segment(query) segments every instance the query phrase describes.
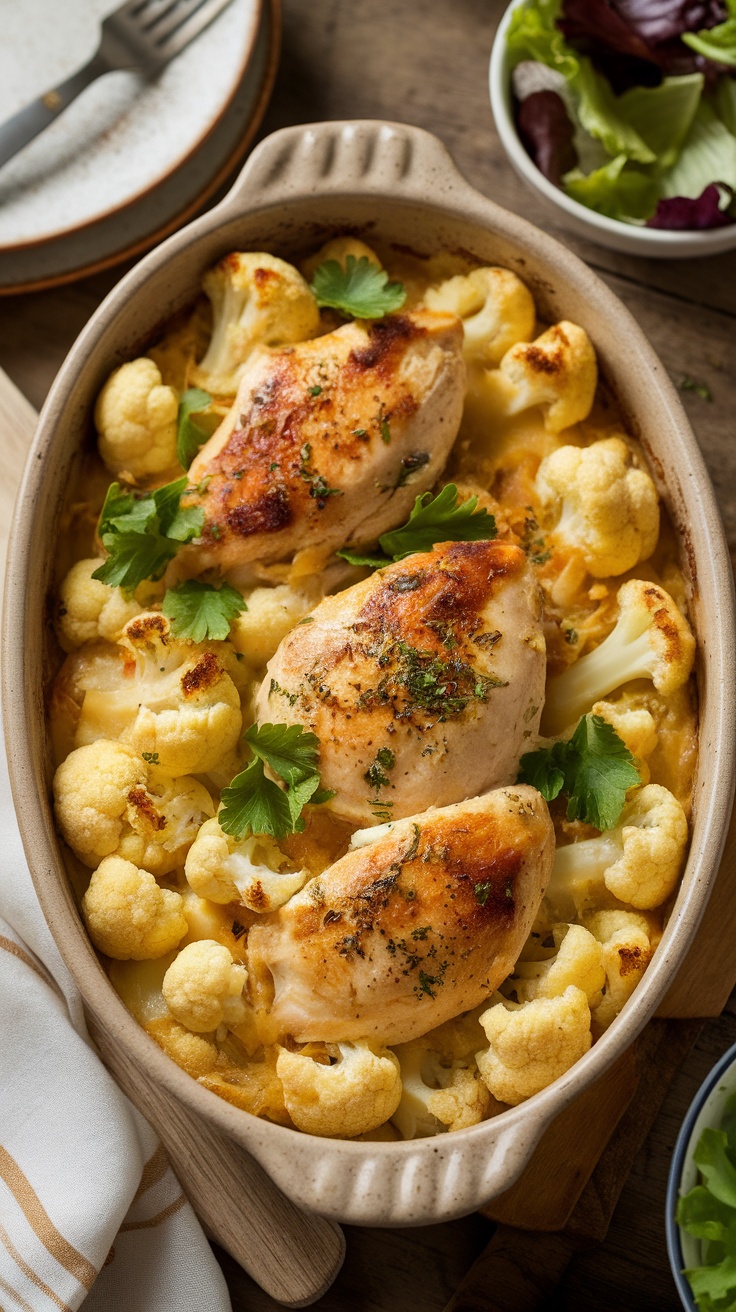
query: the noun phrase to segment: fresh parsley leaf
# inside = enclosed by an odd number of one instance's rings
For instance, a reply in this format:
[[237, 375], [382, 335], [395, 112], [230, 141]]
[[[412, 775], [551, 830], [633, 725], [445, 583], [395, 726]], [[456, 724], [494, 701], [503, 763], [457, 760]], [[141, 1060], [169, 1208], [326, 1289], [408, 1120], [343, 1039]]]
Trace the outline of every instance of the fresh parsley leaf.
[[406, 298], [406, 291], [401, 283], [389, 281], [387, 274], [364, 255], [358, 260], [352, 255], [347, 255], [344, 269], [337, 260], [327, 260], [317, 267], [310, 287], [320, 307], [333, 307], [349, 318], [364, 319], [378, 319], [402, 307]]
[[228, 637], [231, 623], [247, 606], [242, 596], [236, 589], [225, 583], [218, 588], [208, 583], [197, 580], [188, 580], [166, 591], [162, 605], [162, 611], [171, 621], [172, 634], [177, 637], [199, 643], [208, 639], [220, 642]]
[[484, 509], [476, 510], [478, 499], [475, 495], [458, 504], [458, 488], [453, 483], [446, 485], [434, 498], [429, 491], [417, 497], [408, 521], [404, 526], [380, 536], [380, 546], [385, 553], [396, 561], [412, 553], [431, 550], [436, 543], [442, 541], [474, 541], [492, 539], [496, 536], [495, 518]]
[[614, 827], [619, 821], [628, 789], [641, 781], [631, 754], [613, 727], [600, 716], [588, 714], [582, 718], [570, 740], [528, 753], [521, 757], [519, 780], [537, 788], [546, 800], [553, 800], [562, 792], [568, 797], [567, 816], [569, 820], [581, 820], [603, 831]]
[[265, 775], [263, 761], [256, 757], [232, 781], [230, 785], [222, 791], [221, 798], [222, 805], [218, 815], [220, 825], [224, 832], [238, 839], [244, 837], [248, 832], [256, 834], [269, 834], [278, 839], [294, 831], [292, 816], [287, 793]]
[[181, 508], [180, 501], [187, 484], [186, 476], [138, 497], [131, 493], [123, 493], [118, 483], [110, 484], [101, 513], [98, 532], [108, 557], [92, 576], [106, 583], [132, 591], [144, 580], [160, 578], [182, 544], [189, 541], [200, 533], [204, 523], [204, 511], [200, 508]]
[[344, 559], [353, 566], [368, 567], [375, 569], [384, 567], [392, 562], [390, 558], [386, 556], [378, 554], [374, 555], [366, 555], [346, 548], [335, 553], [340, 557]]
[[417, 497], [408, 521], [404, 525], [381, 536], [379, 544], [383, 554], [364, 553], [346, 548], [336, 553], [352, 565], [379, 568], [417, 552], [431, 551], [436, 543], [447, 541], [476, 541], [496, 538], [495, 518], [484, 509], [476, 510], [478, 499], [475, 495], [459, 503], [457, 486], [448, 483], [434, 498], [429, 491]]
[[[210, 394], [200, 388], [192, 388], [185, 391], [180, 399], [177, 417], [177, 456], [179, 463], [183, 468], [188, 469], [200, 448], [208, 439], [214, 430], [211, 423], [197, 422], [197, 416], [201, 416], [212, 401]], [[217, 421], [217, 415], [210, 418]]]
[[292, 786], [311, 775], [318, 775], [319, 739], [315, 734], [304, 730], [301, 725], [269, 724], [250, 727], [244, 736], [254, 753], [288, 784]]
[[[319, 739], [298, 725], [266, 724], [262, 726], [251, 726], [244, 736], [255, 757], [222, 793], [222, 807], [218, 818], [223, 831], [239, 839], [249, 832], [270, 834], [277, 838], [304, 830], [303, 808], [307, 803], [320, 804], [331, 799], [335, 793], [321, 788], [318, 767]], [[287, 784], [285, 790], [265, 776], [264, 763]]]

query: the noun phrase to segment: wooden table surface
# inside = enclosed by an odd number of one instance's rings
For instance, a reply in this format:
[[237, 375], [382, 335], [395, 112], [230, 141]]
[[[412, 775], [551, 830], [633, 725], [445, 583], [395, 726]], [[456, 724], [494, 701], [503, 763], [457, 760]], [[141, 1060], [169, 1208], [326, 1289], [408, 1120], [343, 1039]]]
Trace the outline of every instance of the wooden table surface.
[[[712, 401], [688, 390], [682, 395], [716, 487], [732, 553], [736, 553], [736, 444], [732, 432], [736, 401], [732, 348], [736, 333], [736, 253], [695, 261], [648, 261], [607, 251], [567, 233], [561, 215], [524, 187], [508, 165], [496, 136], [488, 104], [486, 68], [495, 27], [505, 5], [497, 0], [326, 0], [285, 0], [283, 58], [274, 94], [261, 134], [298, 122], [353, 117], [404, 120], [434, 131], [445, 143], [470, 181], [481, 191], [557, 236], [599, 272], [635, 315], [678, 386], [686, 377], [708, 386]], [[550, 1307], [566, 1312], [676, 1312], [680, 1305], [669, 1272], [665, 1248], [663, 1212], [668, 1164], [681, 1119], [701, 1080], [721, 1053], [736, 1040], [736, 1004], [733, 999], [723, 1016], [708, 1023], [673, 1086], [624, 1190], [604, 1246], [575, 1258]], [[326, 1312], [440, 1312], [493, 1231], [490, 1223], [476, 1215], [447, 1225], [400, 1231], [349, 1229], [347, 1263], [332, 1290], [315, 1306]], [[125, 268], [119, 268], [69, 287], [0, 300], [0, 363], [35, 406], [39, 408], [57, 369], [80, 328]], [[268, 1312], [276, 1307], [225, 1254], [218, 1252], [231, 1292], [234, 1312]]]

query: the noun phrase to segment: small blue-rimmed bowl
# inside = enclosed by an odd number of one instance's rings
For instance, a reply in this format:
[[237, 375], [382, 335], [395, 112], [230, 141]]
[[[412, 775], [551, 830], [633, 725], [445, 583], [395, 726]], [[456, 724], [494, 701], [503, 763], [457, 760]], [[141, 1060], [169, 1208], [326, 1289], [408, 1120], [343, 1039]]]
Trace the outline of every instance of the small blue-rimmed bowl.
[[692, 1102], [678, 1136], [670, 1168], [666, 1201], [666, 1234], [668, 1254], [674, 1278], [683, 1307], [690, 1312], [699, 1312], [683, 1269], [702, 1265], [701, 1241], [681, 1230], [676, 1221], [676, 1213], [679, 1197], [688, 1192], [698, 1183], [698, 1169], [693, 1160], [693, 1153], [704, 1128], [719, 1128], [728, 1097], [736, 1091], [736, 1043], [722, 1057], [706, 1078]]

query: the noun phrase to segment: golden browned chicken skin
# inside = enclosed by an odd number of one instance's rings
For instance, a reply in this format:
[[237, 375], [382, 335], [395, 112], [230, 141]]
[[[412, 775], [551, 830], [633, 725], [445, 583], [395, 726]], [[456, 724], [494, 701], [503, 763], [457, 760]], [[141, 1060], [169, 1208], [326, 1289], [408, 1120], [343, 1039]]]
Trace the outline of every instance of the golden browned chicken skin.
[[309, 620], [288, 633], [270, 663], [256, 703], [257, 721], [299, 724], [316, 733], [320, 741], [320, 766], [323, 784], [337, 793], [329, 806], [356, 824], [402, 818], [432, 806], [444, 806], [516, 779], [519, 758], [537, 728], [544, 699], [545, 659], [538, 588], [524, 552], [514, 545], [495, 541], [445, 543], [381, 570], [367, 580], [319, 603]]
[[419, 311], [370, 323], [351, 322], [324, 336], [288, 347], [255, 352], [243, 376], [232, 411], [196, 457], [189, 472], [193, 490], [185, 501], [205, 509], [204, 543], [181, 554], [188, 567], [198, 571], [216, 565], [224, 571], [252, 561], [267, 562], [281, 559], [306, 546], [322, 545], [329, 550], [351, 542], [371, 540], [406, 518], [417, 494], [432, 486], [443, 467], [460, 423], [465, 383], [461, 322], [453, 316]]
[[252, 992], [264, 1038], [272, 1040], [290, 1035], [299, 1042], [377, 1038], [389, 1044], [407, 1041], [474, 1007], [491, 994], [511, 971], [532, 924], [548, 882], [554, 854], [554, 834], [546, 804], [537, 791], [521, 784], [466, 802], [405, 819], [369, 845], [353, 850], [311, 881], [278, 912], [260, 921], [248, 934], [248, 962]]

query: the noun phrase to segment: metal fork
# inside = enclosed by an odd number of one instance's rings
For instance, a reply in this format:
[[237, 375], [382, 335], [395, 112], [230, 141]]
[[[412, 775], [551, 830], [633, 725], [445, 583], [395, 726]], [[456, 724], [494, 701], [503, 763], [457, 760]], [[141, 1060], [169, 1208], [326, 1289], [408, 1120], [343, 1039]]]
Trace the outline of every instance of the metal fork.
[[150, 74], [155, 72], [179, 54], [232, 0], [128, 0], [102, 21], [99, 47], [89, 62], [74, 74], [25, 107], [0, 126], [0, 167], [55, 120], [64, 109], [95, 79], [111, 71], [138, 69]]

